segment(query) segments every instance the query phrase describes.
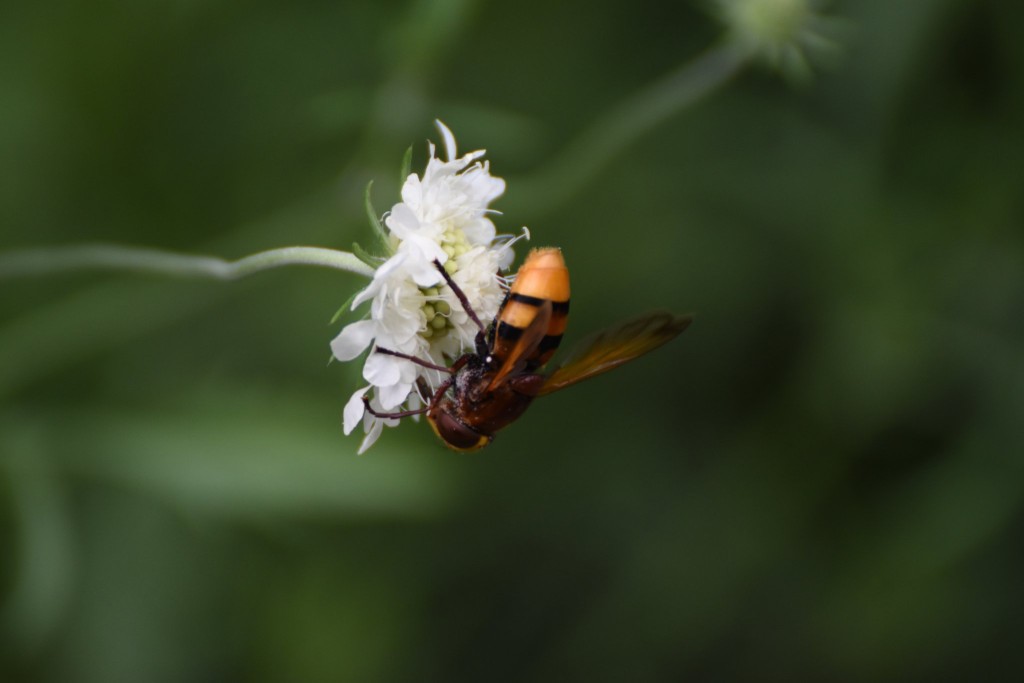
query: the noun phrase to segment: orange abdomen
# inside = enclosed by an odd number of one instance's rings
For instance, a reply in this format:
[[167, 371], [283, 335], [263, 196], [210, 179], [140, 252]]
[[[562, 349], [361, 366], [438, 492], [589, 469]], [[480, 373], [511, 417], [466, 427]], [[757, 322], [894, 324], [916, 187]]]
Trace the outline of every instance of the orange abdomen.
[[506, 358], [524, 330], [533, 322], [545, 301], [550, 301], [552, 306], [551, 317], [543, 339], [537, 348], [527, 359], [527, 369], [532, 370], [543, 366], [554, 353], [560, 342], [566, 326], [570, 297], [569, 274], [560, 250], [556, 248], [542, 248], [532, 250], [518, 272], [507, 299], [498, 314], [492, 353], [495, 358]]

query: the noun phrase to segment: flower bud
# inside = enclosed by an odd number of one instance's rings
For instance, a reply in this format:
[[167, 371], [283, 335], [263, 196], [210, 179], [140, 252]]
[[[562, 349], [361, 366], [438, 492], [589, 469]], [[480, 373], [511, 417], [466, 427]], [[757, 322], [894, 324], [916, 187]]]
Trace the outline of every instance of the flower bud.
[[836, 20], [821, 16], [816, 10], [817, 3], [813, 0], [718, 0], [718, 14], [728, 28], [730, 37], [740, 50], [764, 62], [793, 80], [802, 80], [810, 77], [811, 69], [808, 52], [835, 52], [839, 46], [825, 35], [833, 31]]

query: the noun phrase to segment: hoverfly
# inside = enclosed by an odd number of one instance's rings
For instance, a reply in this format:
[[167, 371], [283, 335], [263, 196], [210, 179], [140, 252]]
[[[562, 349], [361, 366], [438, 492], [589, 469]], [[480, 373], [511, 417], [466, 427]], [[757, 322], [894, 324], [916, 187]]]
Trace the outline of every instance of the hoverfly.
[[[626, 363], [670, 341], [686, 329], [693, 317], [661, 312], [651, 312], [598, 333], [581, 344], [571, 358], [548, 376], [538, 373], [559, 346], [567, 321], [569, 306], [569, 274], [559, 248], [532, 249], [490, 327], [484, 327], [465, 296], [438, 261], [434, 263], [479, 331], [475, 340], [475, 352], [462, 355], [449, 368], [380, 347], [374, 352], [397, 356], [450, 375], [433, 393], [425, 408], [393, 413], [377, 413], [364, 398], [366, 410], [376, 417], [398, 418], [425, 413], [433, 430], [448, 447], [458, 451], [476, 451], [492, 442], [494, 434], [521, 416], [535, 398], [557, 391]], [[421, 378], [422, 395], [432, 394]]]

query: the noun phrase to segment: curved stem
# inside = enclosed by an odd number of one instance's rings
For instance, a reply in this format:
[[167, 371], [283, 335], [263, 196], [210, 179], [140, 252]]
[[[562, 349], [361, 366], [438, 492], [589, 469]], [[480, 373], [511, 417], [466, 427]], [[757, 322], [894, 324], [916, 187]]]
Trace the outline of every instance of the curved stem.
[[26, 249], [0, 253], [0, 279], [44, 275], [76, 270], [126, 270], [156, 273], [174, 276], [235, 280], [267, 269], [295, 265], [319, 266], [343, 270], [371, 278], [374, 271], [351, 253], [324, 248], [303, 246], [287, 247], [256, 253], [234, 261], [208, 256], [187, 255], [147, 248], [110, 245], [78, 245], [63, 247]]
[[517, 193], [530, 198], [533, 210], [544, 212], [566, 201], [602, 170], [617, 155], [643, 135], [679, 111], [695, 103], [729, 81], [747, 62], [748, 56], [731, 44], [723, 44], [706, 52], [614, 106], [582, 132], [538, 174], [518, 181]]

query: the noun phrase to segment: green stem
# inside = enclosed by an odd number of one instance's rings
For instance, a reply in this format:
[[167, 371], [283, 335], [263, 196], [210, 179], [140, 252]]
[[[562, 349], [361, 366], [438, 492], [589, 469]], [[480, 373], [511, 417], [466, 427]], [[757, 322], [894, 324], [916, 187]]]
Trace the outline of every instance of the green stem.
[[284, 266], [299, 265], [317, 266], [343, 270], [371, 278], [374, 271], [351, 253], [324, 248], [299, 246], [282, 248], [256, 253], [234, 261], [230, 261], [215, 257], [188, 255], [146, 248], [109, 245], [78, 245], [63, 247], [26, 249], [0, 253], [0, 279], [53, 274], [68, 271], [103, 269], [139, 271], [175, 276], [235, 280], [261, 271]]
[[619, 154], [639, 138], [673, 115], [695, 103], [729, 81], [748, 62], [748, 56], [730, 43], [709, 50], [614, 106], [585, 129], [541, 172], [534, 176], [517, 181], [517, 194], [530, 198], [531, 208], [541, 214], [566, 201], [592, 179]]

